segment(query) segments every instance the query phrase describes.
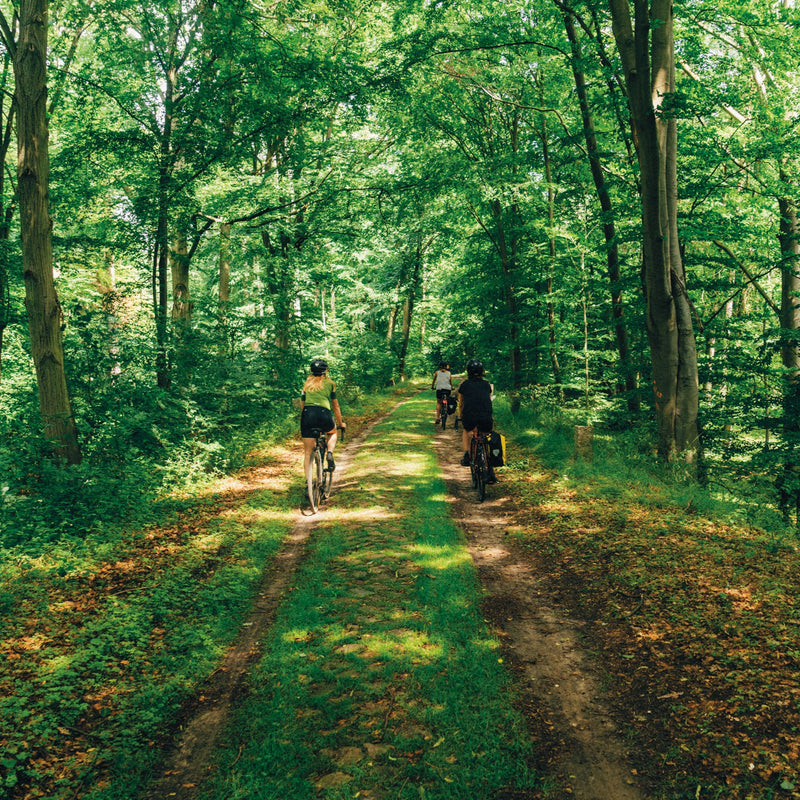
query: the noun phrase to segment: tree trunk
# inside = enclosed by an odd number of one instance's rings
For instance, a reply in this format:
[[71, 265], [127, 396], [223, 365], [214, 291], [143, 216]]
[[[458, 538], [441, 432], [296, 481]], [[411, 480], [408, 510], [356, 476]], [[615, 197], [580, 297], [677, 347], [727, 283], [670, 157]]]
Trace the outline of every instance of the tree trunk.
[[170, 382], [167, 336], [168, 332], [168, 284], [167, 280], [168, 268], [168, 227], [166, 194], [168, 177], [163, 170], [159, 185], [159, 211], [157, 224], [153, 266], [153, 300], [156, 335], [156, 369], [157, 385], [162, 388], [169, 388]]
[[552, 173], [546, 119], [543, 119], [541, 132], [542, 152], [545, 169], [545, 177], [547, 192], [548, 221], [550, 232], [548, 236], [548, 251], [549, 255], [545, 285], [546, 309], [548, 325], [548, 340], [550, 357], [553, 373], [553, 379], [560, 395], [562, 391], [563, 380], [556, 347], [555, 307], [553, 300], [553, 273], [555, 269], [556, 257], [556, 242], [553, 234], [555, 214], [555, 194], [552, 181]]
[[629, 340], [620, 285], [621, 280], [619, 254], [614, 221], [614, 210], [599, 158], [599, 147], [587, 95], [585, 75], [580, 67], [583, 58], [572, 15], [565, 12], [564, 19], [566, 32], [571, 45], [573, 74], [582, 118], [584, 135], [590, 168], [603, 219], [603, 232], [606, 245], [606, 262], [610, 288], [612, 315], [617, 348], [622, 374], [622, 381], [629, 411], [638, 415], [640, 408], [639, 392], [635, 369], [632, 363]]
[[230, 299], [230, 269], [231, 265], [230, 252], [231, 223], [222, 223], [220, 227], [219, 275], [219, 282], [218, 299], [221, 312], [224, 318]]
[[495, 199], [490, 202], [496, 233], [495, 246], [501, 261], [503, 287], [509, 319], [509, 336], [511, 347], [509, 355], [510, 377], [510, 385], [513, 391], [520, 389], [522, 384], [522, 368], [521, 349], [519, 343], [518, 305], [513, 283], [516, 264], [516, 248], [514, 242], [509, 242], [506, 235], [506, 229], [504, 219], [504, 210], [500, 201]]
[[657, 114], [664, 96], [674, 91], [675, 81], [672, 8], [669, 0], [655, 0], [649, 10], [645, 3], [637, 2], [634, 31], [628, 0], [609, 0], [613, 23], [613, 32], [622, 60], [641, 176], [641, 196], [643, 227], [643, 261], [647, 308], [647, 325], [651, 354], [656, 415], [658, 427], [658, 453], [663, 460], [670, 460], [677, 451], [690, 462], [699, 449], [699, 431], [697, 419], [699, 396], [696, 350], [690, 305], [685, 286], [685, 276], [679, 247], [677, 225], [677, 134], [676, 121]]
[[[797, 450], [800, 443], [800, 347], [797, 340], [797, 332], [800, 328], [800, 225], [795, 204], [789, 199], [779, 198], [780, 223], [779, 238], [781, 253], [781, 310], [780, 319], [782, 336], [781, 353], [785, 384], [783, 398], [783, 434], [785, 445], [784, 473], [779, 482], [781, 507], [788, 519], [790, 513], [796, 514], [796, 520], [800, 525], [800, 477], [798, 473]], [[786, 177], [782, 169], [781, 178], [786, 181]]]
[[54, 285], [51, 232], [52, 223], [49, 213], [49, 163], [46, 106], [46, 68], [48, 9], [47, 0], [22, 0], [20, 11], [20, 34], [14, 61], [16, 85], [18, 151], [18, 185], [24, 278], [31, 347], [36, 371], [41, 414], [45, 435], [54, 442], [56, 456], [71, 464], [80, 463], [81, 456], [66, 383], [61, 331], [62, 313]]
[[[7, 207], [2, 206], [5, 200], [5, 170], [0, 169], [0, 381], [2, 376], [3, 335], [11, 316], [9, 257], [10, 224], [14, 213], [14, 203], [12, 198]], [[8, 151], [10, 147], [15, 113], [15, 104], [12, 100], [8, 111], [8, 115], [0, 142], [0, 164], [6, 164]], [[3, 58], [2, 86], [7, 86], [11, 63], [11, 57], [7, 51]], [[0, 121], [5, 115], [5, 95], [0, 93]]]
[[188, 244], [185, 235], [179, 234], [176, 238], [170, 256], [170, 264], [172, 280], [172, 293], [173, 297], [172, 320], [186, 323], [191, 319], [192, 305], [190, 298], [189, 284], [190, 280], [189, 271], [189, 261]]
[[419, 286], [424, 248], [422, 242], [422, 234], [419, 233], [416, 248], [412, 255], [413, 260], [407, 285], [403, 306], [403, 317], [401, 335], [401, 342], [398, 367], [400, 378], [403, 382], [406, 378], [405, 372], [411, 326], [416, 297]]

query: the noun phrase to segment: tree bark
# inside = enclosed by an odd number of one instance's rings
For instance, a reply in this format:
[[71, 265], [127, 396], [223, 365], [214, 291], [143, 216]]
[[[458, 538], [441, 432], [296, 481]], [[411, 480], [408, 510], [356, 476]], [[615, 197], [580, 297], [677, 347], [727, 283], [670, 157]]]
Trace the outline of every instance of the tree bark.
[[230, 251], [231, 223], [222, 223], [220, 227], [219, 277], [219, 285], [218, 296], [221, 313], [225, 315], [230, 299], [230, 270], [231, 264]]
[[66, 382], [61, 329], [62, 312], [54, 286], [51, 230], [52, 222], [49, 213], [49, 159], [48, 146], [46, 68], [48, 9], [47, 0], [22, 0], [20, 11], [20, 33], [14, 60], [17, 112], [18, 163], [18, 186], [25, 292], [32, 354], [36, 371], [40, 406], [45, 436], [54, 442], [56, 456], [70, 464], [80, 463], [81, 455]]
[[603, 232], [606, 245], [606, 259], [610, 290], [612, 315], [618, 354], [622, 371], [622, 384], [627, 400], [628, 411], [638, 415], [640, 408], [639, 390], [631, 355], [628, 332], [624, 316], [624, 308], [621, 287], [620, 261], [614, 220], [615, 214], [599, 157], [599, 148], [593, 119], [588, 100], [585, 76], [580, 66], [582, 59], [582, 52], [571, 13], [564, 13], [565, 28], [571, 47], [573, 73], [582, 119], [584, 136], [590, 168], [603, 219]]
[[670, 460], [677, 452], [690, 462], [699, 450], [699, 430], [697, 418], [699, 394], [695, 337], [677, 231], [677, 122], [660, 112], [663, 98], [674, 91], [675, 81], [672, 8], [669, 0], [655, 0], [650, 7], [642, 0], [635, 0], [635, 18], [632, 22], [629, 0], [609, 0], [613, 32], [622, 60], [641, 177], [644, 282], [647, 296], [647, 325], [651, 354], [656, 415], [658, 427], [658, 453], [663, 460]]
[[[800, 479], [797, 473], [797, 451], [800, 444], [800, 348], [796, 336], [800, 323], [800, 224], [795, 203], [787, 198], [779, 198], [780, 223], [779, 238], [781, 253], [781, 307], [780, 319], [782, 336], [781, 353], [785, 384], [783, 396], [783, 434], [786, 451], [783, 475], [779, 481], [781, 507], [787, 517], [793, 512], [800, 525]], [[781, 169], [781, 179], [786, 181], [787, 177]]]
[[187, 322], [191, 319], [192, 307], [189, 286], [190, 279], [189, 272], [189, 263], [190, 263], [187, 240], [185, 234], [178, 234], [175, 239], [171, 253], [170, 262], [172, 281], [172, 294], [173, 298], [172, 321]]

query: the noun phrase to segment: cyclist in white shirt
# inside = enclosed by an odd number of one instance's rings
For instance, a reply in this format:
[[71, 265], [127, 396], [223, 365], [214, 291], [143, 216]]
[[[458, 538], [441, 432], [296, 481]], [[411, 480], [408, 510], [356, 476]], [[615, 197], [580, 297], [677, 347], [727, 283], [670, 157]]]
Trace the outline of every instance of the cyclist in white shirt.
[[442, 402], [447, 402], [447, 398], [452, 391], [452, 375], [446, 362], [442, 361], [439, 366], [439, 368], [434, 374], [431, 388], [436, 391], [436, 410], [435, 423], [439, 424], [441, 417]]

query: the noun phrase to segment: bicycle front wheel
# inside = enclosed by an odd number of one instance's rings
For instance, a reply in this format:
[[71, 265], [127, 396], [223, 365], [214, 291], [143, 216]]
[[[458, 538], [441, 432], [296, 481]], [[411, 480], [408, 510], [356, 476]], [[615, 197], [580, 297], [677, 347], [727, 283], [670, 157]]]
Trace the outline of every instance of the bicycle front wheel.
[[319, 450], [315, 449], [312, 455], [311, 463], [307, 481], [308, 496], [313, 512], [317, 511], [320, 503], [322, 486], [322, 463]]

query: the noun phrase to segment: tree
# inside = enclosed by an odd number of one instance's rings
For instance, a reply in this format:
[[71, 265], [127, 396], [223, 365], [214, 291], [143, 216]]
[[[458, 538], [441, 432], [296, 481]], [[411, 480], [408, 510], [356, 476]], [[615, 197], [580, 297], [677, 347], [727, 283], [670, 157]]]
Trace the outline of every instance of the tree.
[[633, 17], [629, 0], [609, 0], [614, 35], [621, 58], [641, 178], [641, 204], [643, 239], [643, 268], [647, 307], [647, 327], [650, 346], [658, 435], [658, 453], [663, 460], [670, 460], [677, 452], [690, 461], [700, 447], [698, 421], [699, 388], [696, 347], [691, 308], [682, 261], [678, 229], [677, 121], [669, 112], [667, 101], [675, 92], [675, 62], [672, 0], [655, 0], [649, 5], [637, 1]]
[[81, 454], [67, 386], [61, 329], [62, 313], [54, 283], [51, 230], [52, 224], [49, 209], [49, 166], [47, 108], [47, 60], [48, 0], [21, 0], [19, 34], [17, 42], [10, 38], [11, 28], [1, 12], [0, 19], [6, 46], [14, 56], [15, 98], [17, 116], [18, 168], [17, 173], [25, 292], [31, 350], [36, 372], [40, 408], [45, 436], [53, 442], [56, 456], [70, 464], [80, 463]]

